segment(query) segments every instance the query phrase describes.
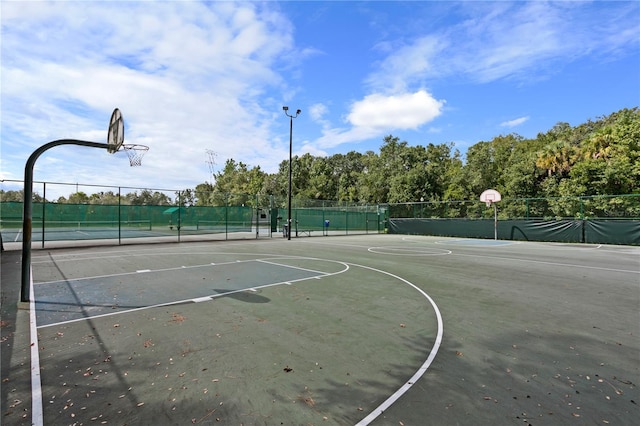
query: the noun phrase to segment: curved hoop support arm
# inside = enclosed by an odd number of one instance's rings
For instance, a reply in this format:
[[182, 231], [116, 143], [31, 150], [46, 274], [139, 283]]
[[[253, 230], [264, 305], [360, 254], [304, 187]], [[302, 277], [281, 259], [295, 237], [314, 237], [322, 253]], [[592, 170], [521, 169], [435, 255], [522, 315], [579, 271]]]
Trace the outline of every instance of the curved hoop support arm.
[[27, 161], [25, 166], [24, 187], [23, 212], [22, 260], [21, 289], [21, 302], [30, 302], [31, 258], [32, 220], [33, 169], [36, 161], [42, 153], [53, 147], [61, 145], [77, 145], [98, 148], [109, 149], [109, 144], [70, 139], [60, 139], [43, 145], [31, 154]]

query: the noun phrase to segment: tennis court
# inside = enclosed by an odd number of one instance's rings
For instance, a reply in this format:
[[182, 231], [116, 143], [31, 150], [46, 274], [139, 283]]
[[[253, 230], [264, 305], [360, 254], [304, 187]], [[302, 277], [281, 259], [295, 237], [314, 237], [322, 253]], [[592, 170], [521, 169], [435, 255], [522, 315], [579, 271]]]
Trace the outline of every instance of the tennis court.
[[[174, 424], [311, 425], [534, 424], [633, 424], [640, 414], [640, 249], [634, 247], [498, 241], [375, 234], [350, 236], [201, 242], [33, 250], [33, 310], [16, 309], [20, 284], [20, 252], [4, 251], [2, 257], [2, 424]], [[30, 319], [38, 341], [29, 338]]]

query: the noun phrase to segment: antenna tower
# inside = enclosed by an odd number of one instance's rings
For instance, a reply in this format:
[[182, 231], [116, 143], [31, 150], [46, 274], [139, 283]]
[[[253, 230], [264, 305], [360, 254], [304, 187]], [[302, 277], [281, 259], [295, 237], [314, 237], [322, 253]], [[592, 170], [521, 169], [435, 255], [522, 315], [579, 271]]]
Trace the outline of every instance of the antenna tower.
[[217, 154], [217, 153], [212, 150], [208, 149], [206, 150], [207, 156], [206, 164], [208, 165], [211, 181], [210, 183], [213, 184], [214, 182], [214, 167], [216, 163], [215, 158], [216, 160]]

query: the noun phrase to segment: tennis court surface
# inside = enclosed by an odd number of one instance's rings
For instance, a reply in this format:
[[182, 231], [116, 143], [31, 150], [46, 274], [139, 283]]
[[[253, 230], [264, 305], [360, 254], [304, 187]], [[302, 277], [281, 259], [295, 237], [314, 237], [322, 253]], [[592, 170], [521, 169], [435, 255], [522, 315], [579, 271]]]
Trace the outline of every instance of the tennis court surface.
[[189, 424], [269, 425], [580, 424], [634, 424], [640, 415], [640, 247], [495, 241], [392, 235], [355, 236], [208, 242], [42, 249], [32, 251], [34, 309], [18, 309], [20, 282], [20, 251], [2, 252], [2, 425], [56, 424], [180, 425]]

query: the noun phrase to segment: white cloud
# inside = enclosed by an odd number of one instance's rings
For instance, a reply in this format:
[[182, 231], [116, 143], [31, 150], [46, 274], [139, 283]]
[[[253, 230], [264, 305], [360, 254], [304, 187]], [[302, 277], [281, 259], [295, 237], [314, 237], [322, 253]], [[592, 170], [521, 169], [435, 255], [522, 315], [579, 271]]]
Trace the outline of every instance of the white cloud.
[[[350, 112], [346, 118], [351, 128], [324, 128], [321, 137], [308, 144], [318, 149], [332, 148], [342, 144], [356, 142], [379, 137], [391, 131], [396, 130], [416, 129], [440, 115], [445, 102], [434, 99], [426, 90], [421, 90], [414, 93], [406, 93], [395, 95], [388, 95], [374, 94], [367, 96], [361, 101], [354, 102], [351, 106]], [[310, 146], [307, 151], [311, 152]]]
[[[437, 78], [453, 76], [465, 78], [482, 83], [505, 78], [515, 78], [525, 81], [543, 78], [556, 72], [558, 64], [579, 59], [587, 55], [598, 57], [603, 61], [630, 45], [637, 45], [640, 38], [640, 27], [631, 19], [626, 19], [619, 8], [598, 8], [598, 14], [589, 9], [595, 5], [588, 2], [559, 2], [555, 3], [539, 2], [467, 2], [462, 10], [468, 18], [457, 24], [426, 35], [421, 35], [412, 39], [381, 43], [386, 46], [392, 45], [391, 54], [381, 61], [377, 70], [367, 79], [367, 83], [376, 90], [405, 90], [413, 84], [422, 85]], [[630, 4], [631, 13], [638, 13]]]
[[393, 49], [391, 54], [379, 63], [379, 69], [366, 79], [366, 83], [374, 90], [389, 93], [400, 93], [408, 90], [412, 83], [419, 83], [427, 78], [432, 78], [442, 73], [436, 58], [448, 45], [446, 39], [429, 35], [415, 39], [412, 43]]
[[[352, 104], [346, 120], [352, 127], [347, 129], [333, 128], [325, 123], [322, 137], [315, 141], [322, 148], [374, 137], [395, 129], [415, 129], [439, 116], [442, 112], [443, 100], [437, 100], [424, 90], [416, 91], [415, 87], [428, 87], [430, 82], [451, 77], [484, 83], [506, 78], [527, 81], [544, 78], [557, 71], [556, 67], [597, 50], [603, 59], [608, 53], [617, 51], [626, 43], [636, 43], [640, 32], [629, 20], [618, 22], [618, 31], [612, 31], [612, 27], [593, 20], [600, 17], [588, 10], [591, 5], [586, 3], [571, 4], [538, 2], [520, 3], [495, 2], [483, 3], [467, 3], [460, 11], [467, 17], [454, 25], [412, 38], [407, 37], [399, 40], [382, 40], [374, 47], [388, 55], [376, 64], [376, 70], [363, 80], [371, 94]], [[524, 117], [502, 124], [515, 127], [528, 119]], [[619, 21], [616, 11], [602, 21]]]
[[432, 120], [440, 114], [444, 102], [436, 100], [423, 89], [417, 92], [386, 96], [379, 94], [372, 94], [353, 104], [347, 119], [353, 126], [364, 128], [379, 129], [383, 131], [397, 129], [414, 129]]
[[530, 116], [523, 116], [525, 117], [521, 117], [511, 120], [500, 123], [501, 128], [502, 127], [515, 127], [520, 125], [529, 120]]
[[327, 106], [321, 103], [317, 103], [312, 105], [307, 109], [309, 110], [309, 114], [312, 120], [319, 122], [323, 121], [324, 116], [327, 114], [328, 110]]
[[144, 168], [128, 169], [128, 161], [118, 162], [105, 154], [84, 148], [57, 148], [43, 155], [42, 166], [35, 164], [39, 178], [58, 181], [68, 179], [131, 184], [134, 180], [166, 186], [191, 186], [208, 178], [205, 149], [216, 151], [221, 164], [229, 157], [273, 172], [288, 152], [286, 144], [270, 134], [273, 112], [279, 109], [280, 101], [273, 99], [265, 103], [262, 97], [268, 88], [281, 86], [283, 80], [273, 69], [292, 48], [292, 24], [265, 4], [223, 2], [201, 3], [197, 2], [127, 3], [97, 2], [89, 4], [81, 2], [10, 2], [2, 4], [2, 152], [3, 176], [16, 176], [10, 165], [23, 164], [34, 149], [48, 141], [63, 138], [86, 139], [104, 142], [111, 109], [120, 107], [126, 122], [126, 143], [143, 143], [152, 147], [143, 161]]

